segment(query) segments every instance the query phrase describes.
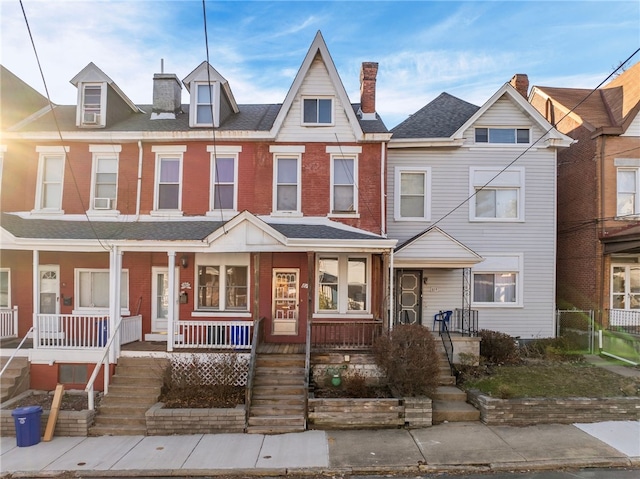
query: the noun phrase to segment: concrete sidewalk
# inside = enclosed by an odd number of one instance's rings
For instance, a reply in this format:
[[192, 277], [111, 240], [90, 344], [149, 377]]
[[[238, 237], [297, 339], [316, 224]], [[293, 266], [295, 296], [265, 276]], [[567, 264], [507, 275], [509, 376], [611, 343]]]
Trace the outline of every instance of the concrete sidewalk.
[[0, 445], [0, 477], [54, 477], [66, 473], [66, 477], [168, 476], [241, 475], [286, 475], [330, 472], [338, 474], [420, 472], [556, 469], [567, 467], [640, 467], [640, 421], [624, 421], [579, 425], [540, 425], [527, 427], [487, 426], [477, 422], [440, 424], [429, 428], [411, 430], [399, 429], [343, 431], [308, 431], [301, 433], [277, 435], [219, 434], [176, 436], [146, 436], [60, 437], [28, 447], [17, 448], [15, 437], [2, 437]]

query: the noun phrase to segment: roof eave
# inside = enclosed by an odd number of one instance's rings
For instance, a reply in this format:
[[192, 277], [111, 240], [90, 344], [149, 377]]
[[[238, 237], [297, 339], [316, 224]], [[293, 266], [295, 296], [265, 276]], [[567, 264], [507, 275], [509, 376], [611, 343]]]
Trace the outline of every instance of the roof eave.
[[462, 138], [421, 138], [423, 139], [415, 138], [400, 138], [396, 139], [392, 137], [388, 145], [388, 148], [405, 148], [428, 147], [458, 147], [463, 145], [464, 141]]

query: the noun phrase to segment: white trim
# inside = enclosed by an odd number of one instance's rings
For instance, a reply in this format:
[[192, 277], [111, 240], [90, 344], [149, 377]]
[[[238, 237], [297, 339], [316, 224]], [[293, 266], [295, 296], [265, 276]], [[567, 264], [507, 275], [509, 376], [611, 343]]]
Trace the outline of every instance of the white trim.
[[187, 151], [187, 145], [153, 145], [151, 149], [153, 153], [167, 154], [172, 153], [183, 153]]
[[[120, 164], [119, 157], [119, 153], [121, 150], [121, 145], [90, 145], [89, 149], [92, 154], [91, 183], [90, 190], [90, 201], [87, 213], [93, 215], [119, 215], [117, 208], [118, 191], [119, 169]], [[96, 198], [95, 193], [97, 177], [97, 165], [100, 160], [115, 159], [116, 164], [115, 193], [114, 198], [106, 197], [103, 198], [110, 200], [108, 208], [95, 208]], [[101, 146], [98, 148], [92, 149], [92, 146]]]
[[[304, 95], [300, 97], [301, 108], [300, 106], [301, 117], [300, 120], [300, 125], [304, 127], [326, 127], [335, 126], [335, 114], [336, 106], [334, 97], [330, 95]], [[331, 118], [330, 122], [305, 122], [304, 118], [305, 116], [305, 100], [316, 100], [317, 104], [318, 104], [317, 115], [319, 118], [319, 101], [324, 100], [329, 100], [331, 103]]]
[[7, 274], [7, 304], [5, 305], [0, 304], [0, 307], [7, 308], [8, 308], [12, 307], [11, 288], [11, 268], [5, 267], [0, 267], [0, 274], [4, 272], [8, 273]]
[[[76, 126], [80, 128], [100, 128], [106, 126], [107, 88], [107, 81], [82, 81], [77, 84], [78, 92], [78, 106], [76, 110]], [[100, 99], [99, 110], [96, 114], [97, 118], [95, 122], [85, 122], [85, 87], [100, 87]]]
[[[616, 163], [616, 219], [629, 219], [636, 220], [640, 212], [640, 168], [633, 166], [618, 166]], [[620, 186], [619, 176], [621, 172], [631, 172], [634, 176], [635, 189], [632, 193], [634, 196], [633, 213], [623, 214], [619, 211], [619, 197], [621, 193]], [[632, 192], [622, 192], [628, 194]]]
[[[189, 86], [190, 96], [190, 103], [189, 126], [192, 127], [218, 127], [220, 124], [220, 102], [221, 95], [220, 82], [212, 79], [211, 82], [198, 80], [192, 81]], [[212, 113], [212, 122], [201, 123], [197, 121], [197, 114], [198, 106], [210, 106]], [[199, 87], [205, 87], [210, 86], [211, 103], [199, 103], [197, 98]]]
[[[215, 153], [207, 147], [207, 150], [210, 151], [210, 170], [209, 193], [209, 208], [208, 215], [212, 215], [216, 213], [237, 213], [238, 191], [238, 177], [239, 155], [242, 147], [230, 147], [223, 149], [215, 148]], [[216, 166], [215, 161], [218, 160], [229, 159], [233, 160], [233, 178], [232, 182], [233, 190], [233, 201], [232, 208], [215, 208], [216, 188], [216, 181], [215, 177], [216, 171]], [[229, 185], [229, 182], [219, 182], [220, 186]]]
[[340, 146], [330, 145], [326, 147], [326, 153], [340, 155], [356, 155], [362, 153], [362, 146], [348, 146], [350, 145]]
[[71, 147], [67, 146], [36, 146], [36, 152], [43, 154], [62, 154], [69, 153]]
[[272, 153], [290, 154], [297, 153], [305, 153], [306, 147], [305, 145], [282, 145], [276, 144], [278, 145], [269, 145], [269, 152]]
[[[483, 255], [485, 261], [471, 267], [471, 290], [472, 306], [478, 308], [520, 308], [524, 307], [523, 293], [524, 291], [524, 253], [515, 253], [511, 254], [493, 254]], [[475, 274], [500, 274], [498, 273], [515, 274], [516, 285], [515, 290], [516, 297], [514, 302], [476, 302], [474, 295], [474, 278]]]
[[[481, 222], [518, 223], [525, 222], [525, 167], [510, 167], [503, 171], [502, 167], [469, 167], [469, 197], [471, 198], [469, 202], [469, 222]], [[486, 190], [516, 190], [517, 200], [517, 214], [515, 218], [487, 217], [480, 217], [476, 216], [476, 187]], [[486, 175], [484, 179], [477, 178], [483, 173]], [[517, 175], [517, 180], [513, 178]]]
[[[431, 167], [414, 167], [396, 166], [394, 169], [394, 221], [428, 222], [431, 221], [431, 203], [432, 181], [432, 176]], [[401, 175], [404, 173], [416, 173], [424, 175], [424, 200], [423, 198], [424, 214], [422, 217], [405, 217], [401, 216]]]
[[[301, 206], [302, 195], [301, 190], [302, 181], [301, 170], [302, 157], [300, 153], [296, 154], [278, 153], [273, 153], [273, 173], [272, 196], [272, 216], [277, 215], [283, 215], [287, 216], [292, 215], [302, 215]], [[280, 184], [278, 181], [278, 172], [279, 160], [296, 160], [296, 208], [292, 210], [279, 210], [277, 206], [278, 198], [278, 187]], [[290, 183], [286, 183], [286, 185], [291, 185]]]
[[[64, 176], [66, 164], [66, 158], [65, 147], [54, 147], [50, 150], [43, 148], [39, 151], [38, 170], [37, 177], [35, 201], [33, 213], [42, 214], [64, 214], [62, 207], [64, 188]], [[59, 182], [60, 186], [59, 204], [57, 208], [43, 206], [44, 196], [43, 197], [44, 181], [44, 173], [45, 163], [48, 158], [54, 159], [55, 158], [60, 159], [62, 163]], [[38, 151], [38, 146], [35, 150]]]
[[[104, 307], [100, 307], [80, 306], [80, 273], [106, 273], [109, 278], [109, 286], [113, 283], [111, 276], [110, 268], [74, 268], [74, 293], [75, 299], [74, 303], [73, 314], [80, 314], [103, 312], [108, 313], [110, 308], [109, 304]], [[121, 292], [117, 295], [120, 299], [120, 311], [122, 315], [129, 315], [129, 309], [130, 291], [129, 282], [129, 269], [122, 268], [120, 273], [125, 276], [125, 288], [127, 296], [125, 305], [122, 304], [123, 300]], [[121, 254], [120, 252], [115, 254]], [[120, 281], [117, 282], [119, 285]]]
[[[182, 215], [182, 202], [183, 180], [183, 152], [186, 151], [186, 145], [182, 151], [181, 148], [161, 147], [152, 147], [152, 151], [156, 152], [154, 180], [154, 209], [149, 213], [152, 215]], [[178, 203], [176, 208], [159, 209], [160, 166], [163, 159], [171, 160], [173, 159], [178, 160], [179, 164], [178, 191]]]
[[[323, 253], [316, 255], [315, 268], [315, 279], [316, 285], [313, 312], [313, 317], [334, 317], [338, 316], [351, 318], [358, 317], [368, 318], [371, 314], [372, 303], [371, 292], [372, 265], [371, 254], [367, 253]], [[323, 310], [319, 309], [320, 293], [319, 262], [324, 259], [337, 259], [338, 263], [338, 275], [337, 279], [338, 295], [338, 299], [337, 310]], [[350, 259], [364, 259], [366, 270], [366, 296], [365, 309], [361, 310], [348, 310], [348, 264]]]
[[[238, 313], [240, 315], [245, 313], [250, 314], [252, 309], [251, 298], [252, 275], [251, 264], [251, 258], [249, 253], [234, 253], [230, 254], [218, 253], [197, 253], [195, 256], [193, 291], [194, 299], [193, 304], [195, 308], [191, 315], [195, 317], [208, 317], [221, 315]], [[247, 288], [246, 309], [228, 309], [226, 305], [226, 268], [230, 266], [246, 267], [247, 275]], [[199, 302], [199, 268], [209, 266], [218, 267], [219, 276], [219, 305], [217, 309], [204, 307], [200, 307]]]
[[237, 154], [242, 152], [243, 146], [227, 145], [207, 145], [207, 152], [211, 153], [220, 154]]
[[89, 146], [89, 152], [94, 153], [120, 153], [122, 150], [122, 144], [117, 144], [105, 145], [101, 144], [97, 145], [91, 144]]

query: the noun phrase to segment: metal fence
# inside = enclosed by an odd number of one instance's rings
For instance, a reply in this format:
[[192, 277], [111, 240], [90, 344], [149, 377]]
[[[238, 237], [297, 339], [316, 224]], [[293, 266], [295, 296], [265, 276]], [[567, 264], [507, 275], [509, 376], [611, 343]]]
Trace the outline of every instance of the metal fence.
[[564, 338], [567, 342], [568, 347], [573, 350], [592, 354], [595, 350], [595, 337], [594, 310], [556, 310], [556, 336]]

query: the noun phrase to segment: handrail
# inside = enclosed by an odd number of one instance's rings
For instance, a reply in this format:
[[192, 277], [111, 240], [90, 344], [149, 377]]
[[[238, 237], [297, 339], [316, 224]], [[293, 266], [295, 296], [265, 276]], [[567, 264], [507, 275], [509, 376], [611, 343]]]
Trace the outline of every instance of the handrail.
[[104, 352], [100, 360], [96, 364], [89, 380], [85, 388], [85, 391], [88, 395], [88, 406], [89, 410], [95, 410], [94, 399], [94, 383], [96, 379], [103, 362], [105, 367], [104, 374], [104, 392], [105, 396], [108, 392], [109, 375], [108, 366], [109, 368], [108, 354], [115, 337], [119, 335], [119, 330], [122, 323], [122, 316], [120, 316], [120, 320], [112, 333], [104, 348]]
[[264, 318], [259, 318], [254, 321], [254, 326], [249, 367], [245, 395], [245, 405], [247, 416], [247, 418], [250, 411], [253, 382], [255, 373], [257, 350], [260, 337], [260, 331]]
[[9, 358], [9, 359], [5, 365], [0, 372], [0, 378], [2, 375], [8, 367], [11, 362], [16, 355], [18, 351], [22, 346], [26, 340], [29, 334], [33, 332], [33, 327], [31, 327], [25, 335], [14, 352], [13, 353]]
[[448, 326], [446, 321], [440, 321], [440, 325], [439, 334], [443, 344], [445, 352], [449, 365], [452, 375], [455, 375], [455, 370], [453, 364], [453, 343], [449, 331]]
[[306, 337], [305, 352], [305, 386], [304, 390], [305, 406], [304, 410], [305, 412], [305, 431], [307, 427], [308, 413], [308, 403], [309, 387], [310, 365], [311, 336], [312, 324], [312, 320], [308, 320], [307, 323]]

